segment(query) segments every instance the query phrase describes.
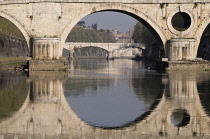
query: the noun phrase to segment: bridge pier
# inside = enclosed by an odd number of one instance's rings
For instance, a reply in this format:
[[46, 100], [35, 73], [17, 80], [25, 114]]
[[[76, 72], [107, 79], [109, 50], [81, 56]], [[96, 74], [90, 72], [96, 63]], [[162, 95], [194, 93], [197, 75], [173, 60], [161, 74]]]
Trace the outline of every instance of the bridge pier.
[[197, 43], [196, 39], [171, 39], [173, 40], [169, 40], [167, 44], [168, 52], [168, 61], [163, 61], [157, 62], [157, 69], [160, 70], [206, 70], [210, 69], [210, 63], [207, 61], [197, 58], [197, 52], [196, 47]]
[[112, 59], [113, 57], [113, 52], [107, 51], [107, 54], [106, 58], [108, 59]]
[[61, 59], [62, 55], [61, 50], [61, 46], [60, 39], [58, 38], [35, 38], [33, 39], [32, 52], [32, 59], [29, 63], [29, 69], [32, 70], [57, 70], [62, 69], [67, 67], [63, 59]]
[[59, 59], [61, 57], [60, 40], [59, 38], [34, 38], [33, 41], [33, 56], [32, 54], [33, 59], [42, 59], [40, 60], [47, 59]]
[[194, 39], [173, 39], [169, 41], [169, 61], [187, 60], [191, 60], [196, 58], [196, 56], [194, 52], [194, 49], [196, 44], [196, 40]]
[[72, 60], [75, 58], [74, 52], [74, 49], [70, 49], [70, 57], [69, 55], [71, 61]]

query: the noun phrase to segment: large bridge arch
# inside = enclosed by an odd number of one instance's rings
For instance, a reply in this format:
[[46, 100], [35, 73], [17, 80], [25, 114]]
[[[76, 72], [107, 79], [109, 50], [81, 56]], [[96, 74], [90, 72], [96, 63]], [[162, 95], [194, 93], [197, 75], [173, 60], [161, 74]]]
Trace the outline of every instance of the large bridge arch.
[[12, 16], [4, 12], [0, 11], [0, 16], [6, 19], [15, 25], [20, 31], [23, 35], [27, 43], [29, 49], [30, 51], [30, 46], [29, 48], [30, 44], [30, 36], [31, 36], [29, 32], [24, 28], [24, 25]]
[[154, 30], [161, 40], [164, 47], [166, 53], [165, 45], [167, 40], [167, 39], [162, 29], [157, 25], [155, 21], [150, 18], [149, 16], [142, 12], [132, 7], [130, 7], [124, 4], [118, 3], [110, 4], [102, 4], [94, 6], [90, 8], [88, 8], [84, 10], [77, 14], [72, 18], [71, 19], [64, 28], [61, 34], [61, 48], [62, 50], [66, 39], [68, 35], [72, 29], [80, 20], [86, 16], [91, 14], [93, 13], [105, 11], [114, 11], [124, 13], [140, 20], [140, 19], [145, 23], [147, 24]]

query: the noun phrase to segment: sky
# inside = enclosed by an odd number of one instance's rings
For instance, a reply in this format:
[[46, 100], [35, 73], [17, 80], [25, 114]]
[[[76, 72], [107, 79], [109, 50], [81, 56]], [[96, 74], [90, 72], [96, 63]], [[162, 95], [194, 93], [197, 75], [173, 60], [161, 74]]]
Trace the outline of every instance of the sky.
[[115, 29], [121, 32], [127, 32], [129, 31], [129, 27], [134, 27], [137, 22], [137, 20], [132, 17], [125, 14], [124, 14], [117, 12], [103, 11], [105, 12], [102, 12], [94, 13], [83, 18], [81, 21], [85, 21], [85, 24], [87, 27], [91, 25], [92, 24], [98, 24], [98, 27], [101, 29]]

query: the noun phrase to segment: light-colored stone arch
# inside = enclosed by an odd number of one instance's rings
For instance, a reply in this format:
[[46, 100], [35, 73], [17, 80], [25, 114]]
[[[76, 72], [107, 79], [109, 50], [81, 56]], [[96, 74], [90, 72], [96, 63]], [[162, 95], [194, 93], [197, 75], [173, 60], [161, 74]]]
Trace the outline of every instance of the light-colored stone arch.
[[26, 41], [29, 48], [31, 47], [29, 47], [30, 45], [30, 33], [25, 29], [23, 24], [22, 24], [16, 19], [12, 16], [2, 11], [0, 11], [0, 16], [10, 21], [11, 22], [20, 30], [24, 37]]
[[197, 39], [196, 44], [197, 42], [195, 49], [195, 55], [197, 55], [199, 46], [200, 44], [201, 38], [205, 30], [210, 23], [210, 15], [207, 17], [205, 17], [201, 24], [198, 26], [195, 34], [196, 34], [195, 38]]
[[144, 20], [145, 21], [154, 29], [161, 39], [164, 46], [165, 48], [165, 44], [167, 40], [167, 39], [164, 33], [161, 28], [157, 25], [155, 21], [150, 18], [149, 16], [142, 12], [132, 7], [130, 7], [124, 4], [118, 3], [112, 3], [110, 4], [100, 4], [96, 6], [94, 6], [90, 8], [88, 8], [75, 15], [67, 24], [64, 28], [64, 29], [61, 34], [61, 49], [63, 49], [63, 46], [68, 35], [72, 29], [80, 20], [86, 16], [96, 12], [103, 11], [120, 11], [129, 13], [134, 15]]

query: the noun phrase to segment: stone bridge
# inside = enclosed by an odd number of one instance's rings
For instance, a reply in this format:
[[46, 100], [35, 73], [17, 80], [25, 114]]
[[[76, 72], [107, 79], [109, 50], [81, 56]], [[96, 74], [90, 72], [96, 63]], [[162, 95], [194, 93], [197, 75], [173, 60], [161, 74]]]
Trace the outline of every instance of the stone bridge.
[[[62, 50], [64, 46], [66, 38], [72, 29], [81, 19], [90, 14], [103, 11], [114, 11], [124, 13], [135, 18], [140, 21], [151, 30], [165, 50], [163, 55], [171, 61], [186, 59], [195, 59], [197, 56], [198, 49], [202, 35], [207, 26], [210, 22], [210, 1], [208, 0], [154, 0], [76, 0], [78, 1], [70, 0], [52, 0], [48, 1], [44, 0], [0, 0], [0, 16], [7, 19], [17, 26], [24, 35], [30, 49], [31, 54], [34, 60], [45, 60], [60, 59], [62, 56]], [[180, 26], [173, 23], [177, 18], [177, 14], [183, 18], [184, 24]]]
[[[58, 137], [65, 138], [102, 138], [100, 137], [109, 138], [136, 138], [143, 137], [147, 138], [152, 136], [157, 139], [159, 135], [164, 136], [175, 136], [174, 138], [181, 136], [184, 138], [188, 138], [194, 136], [204, 136], [210, 134], [210, 129], [209, 125], [210, 119], [203, 107], [200, 99], [196, 80], [199, 79], [199, 75], [194, 76], [193, 80], [191, 76], [185, 76], [190, 73], [174, 73], [169, 75], [169, 78], [164, 79], [163, 83], [170, 87], [170, 90], [165, 89], [159, 99], [152, 104], [149, 111], [138, 117], [132, 121], [125, 124], [120, 127], [112, 128], [94, 127], [79, 118], [73, 111], [67, 102], [64, 95], [63, 84], [66, 79], [66, 73], [54, 72], [34, 72], [29, 75], [31, 81], [29, 94], [20, 110], [13, 114], [8, 118], [3, 120], [0, 124], [0, 136], [2, 139], [7, 138], [10, 136], [14, 136], [14, 138], [23, 138], [21, 137], [30, 138], [34, 137], [41, 138], [53, 138]], [[180, 111], [185, 113], [185, 118], [179, 125], [175, 126], [171, 121], [171, 117], [176, 112], [180, 112]], [[189, 80], [188, 77], [191, 77]]]
[[145, 48], [145, 45], [138, 43], [87, 43], [73, 42], [69, 42], [71, 43], [66, 42], [64, 46], [65, 49], [69, 50], [78, 49], [86, 47], [91, 47], [89, 46], [101, 48], [109, 52], [111, 52], [118, 49], [122, 48], [126, 48], [130, 47], [131, 49], [131, 47], [138, 48]]
[[[120, 49], [130, 48], [129, 50], [130, 53], [126, 55], [129, 55], [130, 57], [134, 57], [136, 53], [137, 54], [141, 54], [141, 51], [138, 49], [136, 51], [136, 48], [146, 49], [145, 48], [147, 47], [143, 44], [137, 43], [87, 43], [73, 42], [69, 42], [71, 43], [66, 42], [64, 46], [64, 49], [66, 49], [70, 51], [70, 55], [73, 59], [74, 53], [74, 52], [76, 49], [80, 49], [86, 47], [97, 47], [103, 49], [107, 51], [107, 56], [105, 57], [109, 58], [113, 58], [118, 56], [124, 52], [126, 51], [122, 51], [121, 53]], [[133, 50], [132, 52], [133, 49], [135, 54], [133, 54]]]

